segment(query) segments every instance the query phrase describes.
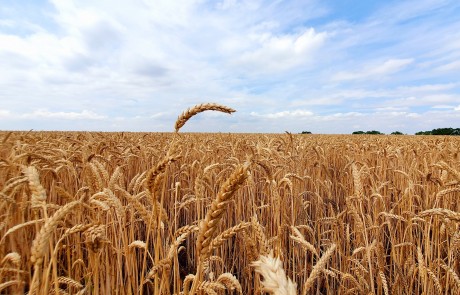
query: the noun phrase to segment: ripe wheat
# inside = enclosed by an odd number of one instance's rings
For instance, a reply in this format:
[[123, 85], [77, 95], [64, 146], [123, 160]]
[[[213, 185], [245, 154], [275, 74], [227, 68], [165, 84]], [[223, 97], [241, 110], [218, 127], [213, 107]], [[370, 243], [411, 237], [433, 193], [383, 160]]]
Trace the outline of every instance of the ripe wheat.
[[[0, 294], [112, 294], [116, 289], [119, 294], [260, 294], [264, 291], [280, 294], [460, 294], [460, 177], [460, 139], [456, 137], [414, 137], [277, 134], [122, 133], [54, 132], [16, 132], [0, 132]], [[230, 113], [235, 110], [216, 104], [202, 104], [188, 110], [178, 117], [175, 127], [177, 132], [193, 116], [209, 109]]]

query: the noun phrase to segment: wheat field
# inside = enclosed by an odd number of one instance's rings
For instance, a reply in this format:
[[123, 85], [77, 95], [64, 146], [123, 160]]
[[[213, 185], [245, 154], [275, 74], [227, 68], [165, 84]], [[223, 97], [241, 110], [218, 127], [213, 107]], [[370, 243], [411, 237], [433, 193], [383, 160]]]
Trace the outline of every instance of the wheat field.
[[343, 294], [460, 294], [460, 141], [459, 137], [346, 135], [246, 134], [213, 133], [207, 134], [177, 132], [193, 114], [185, 112], [174, 133], [17, 132], [0, 132], [0, 294]]

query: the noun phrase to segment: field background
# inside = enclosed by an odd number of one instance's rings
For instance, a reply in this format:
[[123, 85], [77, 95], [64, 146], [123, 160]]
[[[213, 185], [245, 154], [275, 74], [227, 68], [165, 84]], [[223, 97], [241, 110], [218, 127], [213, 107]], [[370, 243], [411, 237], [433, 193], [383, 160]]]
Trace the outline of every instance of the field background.
[[262, 281], [267, 278], [255, 271], [259, 255], [279, 257], [284, 270], [279, 266], [274, 280], [284, 287], [292, 279], [298, 294], [460, 294], [460, 137], [347, 135], [116, 133], [64, 132], [0, 132], [0, 294], [172, 294], [187, 293], [190, 288], [202, 294], [264, 294]]

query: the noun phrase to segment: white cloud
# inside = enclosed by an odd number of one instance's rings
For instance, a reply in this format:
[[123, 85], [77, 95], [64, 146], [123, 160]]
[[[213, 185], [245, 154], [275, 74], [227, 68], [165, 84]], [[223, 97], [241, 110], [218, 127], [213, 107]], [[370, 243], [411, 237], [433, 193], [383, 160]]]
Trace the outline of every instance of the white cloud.
[[[460, 83], [454, 83], [459, 68], [460, 24], [454, 14], [459, 7], [448, 1], [424, 0], [379, 5], [380, 9], [354, 19], [355, 13], [340, 12], [341, 19], [335, 18], [332, 1], [300, 1], [294, 0], [267, 2], [256, 0], [247, 1], [237, 0], [208, 1], [196, 0], [119, 2], [115, 6], [111, 0], [90, 1], [54, 0], [46, 6], [39, 6], [40, 16], [29, 17], [14, 5], [19, 15], [8, 14], [0, 20], [0, 100], [2, 104], [0, 129], [22, 127], [55, 128], [50, 122], [60, 121], [59, 128], [75, 130], [96, 127], [102, 130], [125, 130], [170, 131], [178, 114], [188, 107], [201, 102], [214, 101], [226, 104], [238, 110], [237, 114], [229, 116], [213, 113], [205, 114], [187, 127], [192, 131], [271, 131], [303, 129], [306, 123], [324, 132], [346, 132], [350, 126], [360, 125], [379, 130], [387, 128], [385, 124], [423, 130], [437, 127], [422, 124], [459, 125]], [[0, 13], [8, 9], [8, 2], [0, 6]], [[104, 110], [102, 114], [90, 110]]]
[[[159, 119], [169, 117], [171, 116], [171, 114], [164, 112], [157, 112], [159, 113], [154, 113], [142, 115], [136, 115], [132, 117], [133, 119], [140, 120], [157, 119]], [[120, 119], [124, 120], [128, 119], [125, 117], [120, 118]]]
[[447, 102], [445, 103], [453, 102], [451, 103], [460, 101], [460, 95], [443, 93], [439, 93], [435, 94], [432, 94], [426, 95], [421, 98], [424, 102], [433, 103], [440, 103]]
[[348, 72], [340, 72], [336, 74], [332, 79], [338, 81], [348, 80], [371, 79], [386, 76], [398, 72], [402, 70], [412, 63], [413, 63], [414, 59], [390, 59], [378, 65], [368, 66], [360, 71]]
[[395, 112], [404, 111], [408, 109], [407, 105], [406, 107], [404, 107], [386, 106], [384, 107], [378, 107], [374, 109], [377, 112]]
[[441, 71], [456, 71], [460, 70], [460, 60], [457, 60], [443, 65], [436, 68], [436, 70]]
[[271, 119], [290, 118], [294, 118], [309, 117], [313, 115], [314, 114], [310, 111], [302, 110], [296, 110], [292, 111], [284, 111], [273, 113], [260, 114], [256, 112], [251, 112], [250, 115], [254, 117], [266, 118]]
[[165, 116], [166, 114], [163, 112], [158, 112], [160, 113], [156, 113], [149, 116], [151, 118], [161, 118]]
[[391, 59], [384, 62], [384, 63], [369, 71], [368, 74], [373, 75], [385, 75], [393, 73], [401, 70], [414, 61], [413, 59]]
[[414, 86], [406, 86], [398, 87], [397, 91], [398, 90], [410, 92], [427, 92], [438, 91], [449, 90], [459, 86], [459, 84], [457, 83], [447, 83], [445, 84], [429, 84]]
[[422, 115], [417, 113], [409, 113], [408, 112], [407, 117], [412, 118], [418, 118], [422, 117]]
[[10, 117], [11, 116], [11, 112], [7, 110], [4, 110], [0, 109], [0, 119], [6, 119]]
[[327, 37], [327, 33], [323, 32], [317, 33], [314, 28], [310, 28], [301, 33], [297, 34], [276, 36], [266, 33], [256, 35], [251, 38], [254, 43], [255, 49], [250, 50], [242, 53], [241, 57], [235, 61], [235, 65], [244, 67], [245, 70], [250, 69], [256, 69], [260, 72], [269, 72], [284, 71], [304, 64], [313, 60], [316, 52], [324, 43]]
[[430, 108], [435, 109], [455, 109], [455, 106], [447, 105], [434, 105]]
[[85, 110], [78, 112], [52, 112], [45, 109], [40, 109], [32, 112], [19, 115], [20, 118], [27, 119], [50, 119], [73, 120], [99, 120], [106, 119], [108, 116], [101, 115], [91, 111]]
[[365, 114], [358, 112], [348, 112], [346, 113], [336, 113], [328, 115], [321, 116], [319, 117], [321, 120], [330, 121], [340, 120], [347, 119], [356, 119], [357, 117], [361, 117], [365, 116]]
[[407, 21], [418, 17], [422, 17], [427, 15], [431, 15], [439, 10], [444, 8], [452, 2], [448, 0], [409, 0], [405, 1], [399, 1], [395, 3], [388, 3], [384, 10], [383, 10], [376, 15], [383, 20], [389, 22]]

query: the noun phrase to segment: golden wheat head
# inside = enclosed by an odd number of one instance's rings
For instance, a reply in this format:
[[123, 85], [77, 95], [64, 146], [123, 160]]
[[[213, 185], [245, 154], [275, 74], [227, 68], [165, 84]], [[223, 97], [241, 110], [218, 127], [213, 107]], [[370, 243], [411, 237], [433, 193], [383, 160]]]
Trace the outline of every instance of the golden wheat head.
[[175, 126], [175, 131], [178, 132], [181, 127], [192, 117], [197, 114], [208, 110], [218, 111], [230, 114], [236, 111], [236, 110], [226, 106], [215, 103], [202, 103], [204, 104], [199, 104], [185, 111], [180, 115], [176, 121]]

